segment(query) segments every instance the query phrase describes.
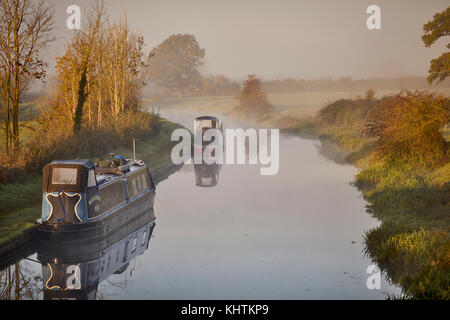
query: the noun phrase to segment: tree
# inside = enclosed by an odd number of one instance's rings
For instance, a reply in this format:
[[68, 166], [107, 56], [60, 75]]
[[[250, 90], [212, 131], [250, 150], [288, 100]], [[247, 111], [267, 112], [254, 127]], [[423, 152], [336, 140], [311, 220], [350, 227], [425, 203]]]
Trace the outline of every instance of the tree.
[[28, 89], [32, 80], [44, 78], [46, 64], [39, 56], [40, 50], [55, 38], [51, 37], [54, 22], [54, 9], [47, 5], [44, 0], [37, 1], [27, 0], [2, 0], [0, 6], [0, 51], [1, 93], [4, 106], [4, 118], [5, 152], [9, 153], [10, 147], [19, 148], [19, 107], [21, 95]]
[[212, 76], [204, 78], [202, 82], [200, 91], [202, 95], [206, 96], [209, 95], [235, 95], [239, 93], [240, 87], [239, 83], [233, 81], [222, 75], [215, 75], [217, 76]]
[[388, 160], [402, 160], [411, 163], [420, 163], [432, 168], [438, 167], [448, 162], [448, 147], [440, 132], [442, 125], [448, 122], [450, 117], [450, 101], [447, 97], [434, 95], [423, 91], [412, 92], [404, 91], [395, 96], [385, 99], [368, 111], [364, 125], [366, 135], [378, 138], [377, 149], [378, 156]]
[[143, 37], [130, 31], [126, 19], [111, 23], [108, 18], [101, 2], [90, 10], [87, 20], [87, 26], [81, 31], [75, 33], [67, 45], [63, 56], [57, 58], [57, 66], [56, 64], [58, 87], [57, 94], [52, 100], [50, 109], [41, 118], [52, 132], [62, 135], [79, 132], [83, 126], [98, 127], [109, 124], [118, 119], [119, 115], [129, 111], [133, 112], [139, 110], [140, 100], [140, 89], [143, 82], [140, 76], [144, 66], [143, 57]]
[[103, 2], [101, 2], [93, 9], [88, 21], [87, 31], [83, 32], [81, 30], [78, 35], [79, 39], [75, 38], [75, 42], [80, 42], [79, 52], [81, 55], [81, 63], [80, 67], [81, 75], [78, 81], [77, 88], [77, 101], [74, 114], [73, 125], [73, 129], [74, 133], [81, 131], [83, 112], [83, 107], [87, 97], [87, 93], [85, 91], [86, 86], [88, 85], [87, 76], [88, 69], [92, 68], [92, 61], [91, 57], [94, 45], [95, 45], [95, 39], [102, 25], [104, 13]]
[[259, 116], [272, 114], [274, 110], [273, 106], [269, 103], [267, 99], [267, 95], [264, 91], [261, 86], [261, 81], [254, 75], [248, 75], [248, 79], [243, 82], [243, 88], [239, 98], [240, 104], [233, 110], [238, 114], [242, 115], [246, 118], [249, 118], [253, 116]]
[[178, 96], [182, 98], [185, 90], [192, 90], [201, 86], [202, 77], [198, 69], [204, 63], [203, 59], [205, 55], [205, 50], [200, 47], [194, 35], [184, 34], [169, 35], [169, 37], [156, 47], [152, 49], [148, 58], [148, 69], [147, 76], [158, 85], [178, 92]]
[[[435, 14], [432, 21], [430, 21], [423, 26], [424, 33], [422, 39], [426, 47], [431, 47], [439, 38], [444, 37], [450, 35], [450, 6], [447, 9], [440, 13]], [[435, 80], [438, 84], [450, 75], [450, 52], [444, 52], [440, 57], [431, 60], [430, 65], [429, 71], [429, 75], [427, 79], [430, 84]], [[450, 48], [450, 43], [446, 45], [449, 50]]]

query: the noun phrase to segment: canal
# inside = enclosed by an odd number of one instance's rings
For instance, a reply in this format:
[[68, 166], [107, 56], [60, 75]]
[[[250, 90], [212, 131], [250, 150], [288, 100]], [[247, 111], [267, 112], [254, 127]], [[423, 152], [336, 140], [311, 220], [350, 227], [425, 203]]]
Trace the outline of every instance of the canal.
[[[131, 254], [120, 269], [105, 274], [104, 279], [93, 281], [84, 280], [83, 262], [71, 262], [72, 267], [63, 266], [69, 275], [62, 279], [71, 282], [65, 290], [78, 290], [86, 284], [90, 286], [88, 298], [105, 299], [385, 299], [387, 295], [400, 294], [400, 289], [390, 284], [381, 273], [381, 289], [368, 289], [366, 282], [370, 275], [366, 269], [374, 263], [364, 255], [364, 232], [378, 225], [378, 221], [365, 212], [366, 203], [357, 189], [350, 184], [358, 169], [353, 166], [338, 164], [325, 157], [319, 141], [280, 135], [280, 166], [278, 174], [271, 176], [260, 175], [260, 165], [224, 165], [216, 171], [217, 185], [210, 187], [197, 186], [195, 177], [196, 169], [193, 165], [186, 165], [158, 184], [155, 203], [156, 225], [149, 239], [135, 255]], [[34, 253], [0, 271], [0, 287], [19, 284], [21, 298], [44, 299], [44, 288], [49, 285], [48, 265], [40, 262]], [[177, 111], [162, 112], [162, 115], [191, 129], [197, 113]], [[252, 125], [223, 117], [225, 128], [248, 127]], [[96, 258], [101, 265], [108, 253], [108, 248]], [[115, 247], [122, 246], [120, 239]]]

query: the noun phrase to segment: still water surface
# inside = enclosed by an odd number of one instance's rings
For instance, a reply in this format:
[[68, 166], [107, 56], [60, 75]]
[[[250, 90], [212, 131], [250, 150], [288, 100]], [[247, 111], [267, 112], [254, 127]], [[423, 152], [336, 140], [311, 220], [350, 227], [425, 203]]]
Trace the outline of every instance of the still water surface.
[[[365, 212], [365, 202], [358, 191], [349, 184], [357, 171], [354, 166], [337, 164], [325, 158], [318, 151], [321, 142], [293, 137], [280, 136], [280, 168], [278, 174], [271, 176], [260, 176], [259, 165], [223, 165], [219, 172], [218, 185], [208, 188], [196, 186], [194, 165], [186, 165], [157, 186], [155, 205], [156, 224], [147, 249], [132, 257], [125, 269], [108, 276], [91, 293], [90, 298], [105, 299], [385, 299], [387, 294], [400, 294], [399, 288], [390, 285], [382, 274], [381, 289], [368, 290], [366, 281], [369, 276], [365, 270], [374, 263], [364, 255], [363, 233], [379, 224]], [[36, 262], [36, 253], [19, 262], [24, 275], [33, 280], [26, 286], [33, 298], [43, 299], [42, 265]], [[196, 114], [185, 114], [178, 111], [162, 113], [169, 119], [191, 128]], [[242, 127], [246, 123], [236, 123], [224, 117], [224, 127]]]

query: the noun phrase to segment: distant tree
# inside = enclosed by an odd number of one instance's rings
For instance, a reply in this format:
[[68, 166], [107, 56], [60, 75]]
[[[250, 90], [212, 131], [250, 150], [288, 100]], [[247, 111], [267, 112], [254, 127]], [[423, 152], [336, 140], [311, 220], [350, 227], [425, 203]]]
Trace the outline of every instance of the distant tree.
[[239, 98], [240, 104], [233, 110], [238, 114], [248, 118], [252, 117], [272, 114], [274, 110], [273, 106], [269, 103], [267, 99], [267, 95], [264, 91], [261, 86], [261, 81], [254, 75], [248, 75], [248, 79], [243, 82], [243, 88]]
[[194, 35], [186, 34], [177, 34], [170, 36], [150, 52], [147, 63], [148, 67], [147, 76], [159, 86], [168, 88], [177, 92], [179, 99], [183, 97], [185, 90], [192, 90], [201, 87], [202, 77], [198, 69], [204, 63], [203, 59], [205, 55], [205, 49], [201, 49]]
[[238, 82], [233, 81], [222, 75], [218, 75], [214, 76], [208, 77], [202, 80], [201, 89], [201, 94], [205, 96], [210, 95], [234, 95], [238, 94], [240, 90], [240, 86]]
[[[422, 39], [426, 47], [429, 47], [435, 43], [439, 38], [444, 37], [450, 35], [450, 6], [447, 9], [440, 13], [435, 14], [432, 21], [430, 21], [423, 26], [424, 34], [422, 37]], [[430, 84], [435, 80], [437, 80], [436, 83], [440, 83], [443, 80], [450, 75], [450, 52], [444, 52], [440, 57], [431, 60], [430, 65], [429, 71], [429, 75], [427, 79]], [[449, 50], [450, 48], [450, 43], [446, 45]]]
[[368, 91], [367, 89], [365, 96], [366, 100], [372, 101], [374, 98], [376, 93], [373, 89], [369, 89]]

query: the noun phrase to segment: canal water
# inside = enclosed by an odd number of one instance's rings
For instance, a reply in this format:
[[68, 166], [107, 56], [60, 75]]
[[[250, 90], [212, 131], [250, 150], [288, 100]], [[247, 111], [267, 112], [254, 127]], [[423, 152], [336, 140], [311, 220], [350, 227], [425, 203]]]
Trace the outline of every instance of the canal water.
[[[322, 155], [320, 142], [293, 137], [280, 136], [280, 166], [278, 174], [271, 176], [260, 175], [260, 165], [224, 165], [215, 172], [216, 186], [202, 187], [196, 184], [196, 168], [188, 164], [158, 184], [155, 203], [156, 225], [150, 238], [144, 249], [129, 258], [120, 270], [106, 274], [90, 293], [89, 298], [106, 299], [385, 299], [388, 294], [400, 295], [400, 288], [390, 285], [382, 273], [380, 289], [368, 289], [367, 280], [371, 275], [366, 270], [374, 263], [364, 255], [363, 233], [380, 223], [365, 212], [366, 203], [357, 189], [349, 185], [358, 169], [350, 165], [337, 164]], [[42, 299], [48, 275], [48, 266], [40, 264], [35, 253], [1, 271], [0, 286], [13, 279], [15, 266], [19, 268], [21, 298]], [[197, 113], [166, 112], [162, 115], [191, 129]], [[224, 128], [250, 126], [224, 117]], [[84, 285], [83, 280], [72, 280], [73, 288], [79, 289]]]

